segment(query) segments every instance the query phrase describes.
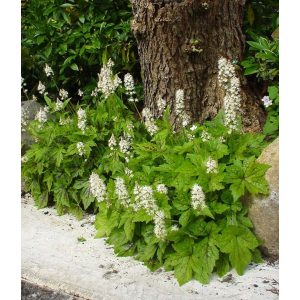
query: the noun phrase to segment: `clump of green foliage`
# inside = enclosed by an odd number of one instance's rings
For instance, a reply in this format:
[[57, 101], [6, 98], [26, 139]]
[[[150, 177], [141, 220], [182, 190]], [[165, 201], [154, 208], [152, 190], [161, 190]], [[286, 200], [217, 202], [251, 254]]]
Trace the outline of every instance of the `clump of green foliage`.
[[96, 81], [94, 77], [98, 70], [99, 62], [106, 62], [108, 56], [114, 60], [118, 72], [133, 72], [138, 80], [139, 69], [137, 55], [136, 43], [130, 28], [131, 11], [130, 2], [122, 0], [95, 0], [91, 1], [57, 0], [42, 1], [38, 0], [30, 0], [22, 10], [22, 76], [25, 78], [29, 92], [36, 93], [38, 80], [46, 83], [45, 75], [42, 70], [46, 63], [54, 70], [55, 80], [47, 83], [48, 92], [55, 88], [55, 84], [68, 90], [71, 97], [76, 99], [78, 89], [83, 89], [89, 94]]
[[[98, 237], [108, 236], [107, 242], [113, 245], [116, 253], [122, 256], [133, 256], [146, 264], [152, 271], [162, 266], [167, 270], [173, 270], [179, 283], [183, 284], [194, 278], [202, 283], [208, 283], [213, 272], [223, 276], [233, 267], [241, 275], [251, 261], [261, 261], [258, 247], [260, 243], [252, 232], [252, 224], [247, 215], [247, 208], [242, 201], [243, 196], [250, 194], [268, 194], [268, 186], [264, 175], [269, 166], [255, 162], [264, 144], [264, 135], [238, 132], [229, 133], [223, 122], [222, 112], [212, 121], [180, 129], [175, 132], [170, 122], [170, 109], [166, 108], [162, 118], [154, 122], [157, 127], [156, 134], [149, 135], [143, 120], [133, 117], [131, 103], [126, 103], [126, 90], [120, 86], [106, 98], [101, 93], [89, 100], [95, 104], [91, 107], [82, 104], [75, 106], [67, 99], [57, 109], [57, 103], [46, 94], [44, 96], [48, 109], [48, 120], [35, 120], [30, 123], [27, 129], [37, 142], [31, 146], [23, 158], [22, 173], [26, 190], [31, 193], [39, 208], [54, 204], [59, 214], [71, 213], [81, 218], [85, 210], [97, 214], [95, 225]], [[91, 180], [91, 173], [104, 184], [101, 188], [105, 195], [101, 200], [94, 195]], [[78, 109], [84, 109], [86, 114], [86, 127], [80, 130], [78, 113]], [[201, 206], [193, 204], [193, 191], [197, 187], [201, 187]], [[130, 144], [125, 147], [120, 143], [123, 139]], [[124, 187], [119, 187], [120, 178]], [[209, 161], [214, 164], [208, 166]]]
[[245, 59], [240, 63], [244, 70], [244, 74], [248, 77], [257, 93], [262, 98], [266, 95], [272, 102], [271, 106], [266, 106], [267, 116], [263, 131], [266, 135], [268, 139], [275, 139], [279, 134], [279, 0], [268, 0], [264, 1], [248, 0], [244, 25], [248, 40]]
[[269, 40], [266, 38], [259, 36], [260, 37], [255, 37], [253, 41], [249, 41], [247, 42], [250, 46], [249, 50], [250, 54], [255, 54], [247, 57], [248, 58], [241, 63], [245, 70], [244, 74], [247, 75], [256, 74], [258, 80], [273, 82], [278, 82], [279, 70], [279, 40], [277, 39]]

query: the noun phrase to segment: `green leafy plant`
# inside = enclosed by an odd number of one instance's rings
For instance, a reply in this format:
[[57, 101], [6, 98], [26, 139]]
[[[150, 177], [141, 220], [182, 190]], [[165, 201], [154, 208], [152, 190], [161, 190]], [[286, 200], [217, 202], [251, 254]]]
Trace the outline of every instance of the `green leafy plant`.
[[[154, 121], [155, 132], [149, 130], [149, 123], [136, 119], [131, 111], [136, 105], [127, 99], [128, 95], [125, 88], [120, 85], [108, 95], [99, 93], [93, 97], [94, 107], [74, 106], [67, 98], [60, 102], [51, 100], [48, 96], [44, 95], [48, 107], [39, 112], [36, 119], [29, 124], [28, 130], [37, 142], [28, 150], [23, 158], [22, 173], [27, 191], [31, 192], [39, 208], [53, 203], [60, 214], [69, 212], [81, 219], [84, 209], [96, 214], [97, 237], [108, 237], [107, 242], [113, 245], [117, 256], [132, 256], [141, 261], [152, 270], [163, 267], [167, 270], [173, 270], [179, 283], [183, 284], [194, 278], [202, 283], [208, 283], [213, 272], [222, 276], [233, 267], [241, 275], [249, 263], [260, 259], [258, 248], [260, 243], [251, 230], [252, 224], [247, 215], [247, 209], [240, 199], [247, 194], [268, 194], [268, 186], [264, 176], [268, 166], [255, 161], [265, 144], [264, 135], [230, 131], [224, 126], [222, 112], [212, 121], [194, 125], [190, 128], [182, 128], [175, 132], [170, 121], [170, 108], [166, 108], [161, 119]], [[108, 79], [115, 83], [115, 75], [109, 75]], [[47, 118], [42, 112], [48, 113]]]
[[264, 126], [263, 132], [264, 134], [272, 139], [277, 137], [279, 134], [279, 90], [278, 86], [274, 85], [275, 86], [270, 86], [268, 89], [268, 96], [271, 101], [272, 101], [272, 105], [267, 108], [268, 115]]
[[244, 75], [249, 75], [256, 74], [257, 78], [259, 79], [273, 81], [278, 81], [279, 69], [279, 39], [270, 40], [266, 38], [259, 36], [260, 37], [255, 37], [253, 41], [246, 42], [250, 45], [249, 52], [254, 54], [247, 57], [248, 58], [240, 63], [245, 69]]
[[[89, 94], [96, 81], [94, 77], [98, 70], [99, 62], [107, 63], [108, 56], [115, 60], [115, 67], [118, 72], [132, 71], [139, 80], [139, 68], [137, 64], [137, 48], [130, 27], [131, 9], [129, 1], [119, 0], [101, 0], [87, 1], [83, 0], [77, 1], [52, 0], [46, 1], [30, 0], [22, 11], [22, 75], [25, 79], [29, 91], [35, 94], [38, 81], [42, 81], [46, 85], [48, 92], [55, 94], [56, 85], [64, 87], [69, 93], [72, 98], [80, 99], [77, 94], [78, 89], [84, 89], [86, 94]], [[50, 65], [55, 73], [52, 82], [47, 81], [43, 69], [46, 64]]]

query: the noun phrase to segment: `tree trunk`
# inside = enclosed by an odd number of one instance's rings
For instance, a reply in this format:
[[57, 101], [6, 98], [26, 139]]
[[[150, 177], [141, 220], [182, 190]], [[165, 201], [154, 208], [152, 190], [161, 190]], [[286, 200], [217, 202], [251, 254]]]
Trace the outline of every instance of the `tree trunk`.
[[[185, 93], [185, 110], [195, 122], [213, 118], [223, 106], [224, 93], [218, 82], [218, 59], [223, 56], [231, 60], [241, 61], [245, 45], [244, 37], [242, 32], [244, 1], [238, 0], [138, 0], [132, 0], [134, 19], [132, 23], [132, 28], [137, 41], [144, 85], [145, 106], [151, 109], [155, 116], [158, 116], [157, 100], [161, 96], [171, 108], [173, 118], [175, 118], [175, 91], [182, 88]], [[241, 81], [242, 111], [244, 127], [252, 131], [260, 130], [265, 119], [265, 115], [259, 101], [249, 89], [245, 78], [237, 66], [237, 71]]]

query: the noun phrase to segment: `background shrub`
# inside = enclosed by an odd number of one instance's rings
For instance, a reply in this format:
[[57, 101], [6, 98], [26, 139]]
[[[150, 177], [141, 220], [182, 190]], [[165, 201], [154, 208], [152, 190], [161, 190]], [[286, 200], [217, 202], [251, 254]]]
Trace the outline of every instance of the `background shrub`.
[[25, 80], [29, 93], [35, 93], [39, 80], [45, 81], [45, 75], [42, 69], [46, 63], [54, 70], [54, 80], [47, 83], [47, 90], [55, 89], [56, 85], [66, 89], [71, 97], [76, 97], [79, 88], [89, 93], [96, 82], [96, 75], [99, 71], [101, 62], [106, 62], [109, 56], [114, 60], [116, 72], [134, 72], [135, 78], [139, 79], [139, 68], [137, 56], [136, 44], [130, 29], [131, 8], [128, 0], [97, 0], [89, 1], [81, 0], [77, 1], [51, 0], [47, 1], [31, 0], [23, 7], [22, 16], [22, 76]]

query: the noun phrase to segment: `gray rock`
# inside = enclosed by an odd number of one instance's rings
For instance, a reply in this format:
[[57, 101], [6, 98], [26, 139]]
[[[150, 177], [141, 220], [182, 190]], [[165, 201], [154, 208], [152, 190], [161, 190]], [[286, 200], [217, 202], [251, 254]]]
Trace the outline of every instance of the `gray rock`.
[[[21, 104], [22, 124], [23, 122], [27, 123], [35, 119], [35, 116], [42, 106], [37, 102], [33, 100], [29, 100], [27, 101], [22, 101]], [[26, 150], [33, 142], [33, 140], [23, 127], [22, 128], [21, 136], [22, 148], [22, 152]]]
[[269, 146], [265, 148], [258, 160], [258, 162], [271, 165], [271, 167], [266, 174], [266, 178], [269, 184], [270, 194], [266, 197], [256, 196], [246, 200], [249, 206], [249, 216], [254, 226], [254, 231], [257, 236], [264, 241], [261, 247], [263, 253], [268, 256], [275, 259], [279, 257], [279, 138], [275, 139]]

